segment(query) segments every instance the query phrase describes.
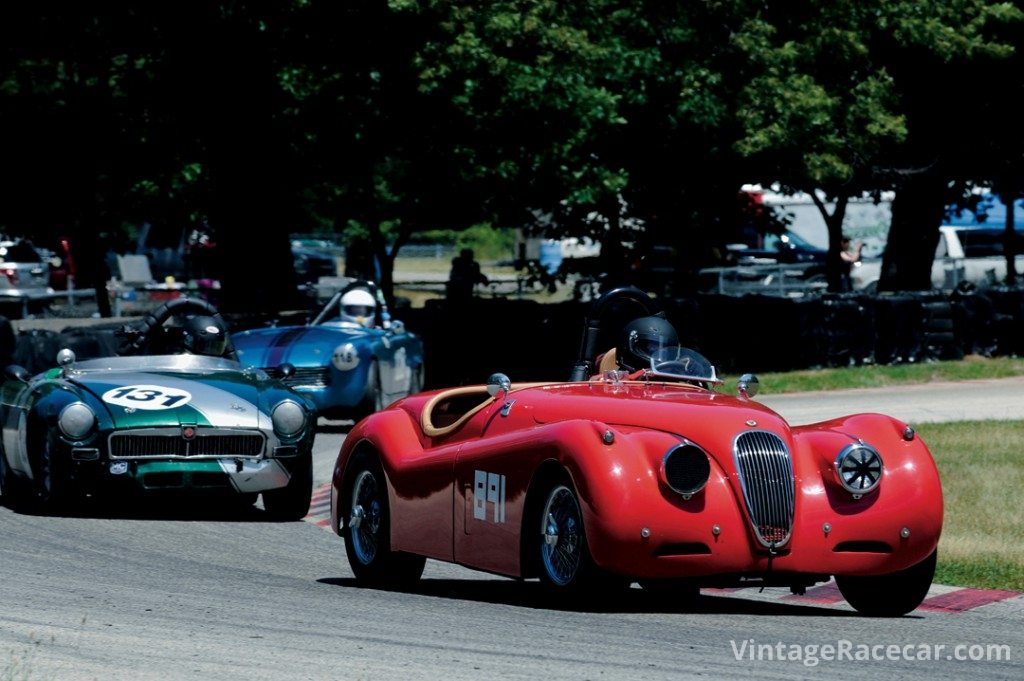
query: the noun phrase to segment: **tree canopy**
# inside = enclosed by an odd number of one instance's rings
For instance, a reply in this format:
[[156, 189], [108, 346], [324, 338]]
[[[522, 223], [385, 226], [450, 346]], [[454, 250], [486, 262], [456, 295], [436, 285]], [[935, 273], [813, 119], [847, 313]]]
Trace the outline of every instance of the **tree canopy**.
[[[604, 0], [501, 0], [489, 3], [440, 0], [318, 0], [151, 3], [121, 0], [96, 8], [13, 5], [0, 10], [0, 144], [6, 161], [0, 186], [0, 229], [38, 236], [115, 234], [149, 223], [155, 240], [173, 244], [198, 223], [217, 230], [226, 307], [287, 307], [293, 289], [287, 243], [289, 232], [317, 230], [366, 235], [382, 265], [382, 286], [390, 291], [393, 257], [417, 231], [475, 225], [538, 226], [538, 215], [551, 236], [591, 234], [605, 240], [607, 255], [656, 243], [673, 245], [681, 266], [680, 287], [737, 228], [736, 194], [744, 182], [775, 183], [835, 202], [832, 214], [821, 202], [836, 259], [845, 201], [864, 192], [898, 191], [883, 280], [891, 288], [923, 288], [942, 208], [972, 185], [988, 183], [1007, 196], [1024, 190], [1021, 142], [1011, 104], [1021, 96], [1021, 2], [846, 0], [672, 2]], [[619, 219], [628, 215], [646, 228], [628, 235]]]

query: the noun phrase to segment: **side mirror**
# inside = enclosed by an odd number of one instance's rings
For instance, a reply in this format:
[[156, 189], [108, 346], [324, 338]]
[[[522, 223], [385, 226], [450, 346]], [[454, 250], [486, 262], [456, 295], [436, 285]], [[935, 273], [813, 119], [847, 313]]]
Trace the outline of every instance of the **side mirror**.
[[61, 367], [63, 376], [68, 376], [72, 370], [76, 357], [75, 353], [71, 349], [65, 348], [59, 351], [56, 358], [58, 365]]
[[295, 366], [290, 363], [286, 362], [278, 365], [278, 370], [282, 379], [288, 379], [294, 376], [296, 372]]
[[505, 374], [499, 373], [495, 373], [488, 378], [487, 389], [488, 394], [493, 397], [500, 393], [506, 396], [511, 388], [511, 381]]
[[755, 375], [747, 373], [749, 374], [744, 374], [737, 380], [737, 390], [740, 395], [749, 399], [757, 395], [759, 391], [759, 381]]

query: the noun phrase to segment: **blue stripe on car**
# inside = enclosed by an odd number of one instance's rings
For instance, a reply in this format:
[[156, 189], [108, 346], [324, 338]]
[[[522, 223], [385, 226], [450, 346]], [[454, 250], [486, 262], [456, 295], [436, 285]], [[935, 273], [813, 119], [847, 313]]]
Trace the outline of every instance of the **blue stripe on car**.
[[267, 354], [267, 359], [263, 366], [268, 367], [277, 367], [283, 360], [292, 343], [296, 341], [308, 331], [308, 327], [297, 327], [288, 330], [279, 335], [271, 345]]

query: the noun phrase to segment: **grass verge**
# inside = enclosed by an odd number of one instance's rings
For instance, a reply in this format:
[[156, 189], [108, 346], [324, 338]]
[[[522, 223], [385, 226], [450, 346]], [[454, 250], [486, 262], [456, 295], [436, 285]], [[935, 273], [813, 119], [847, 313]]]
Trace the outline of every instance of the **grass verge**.
[[913, 383], [923, 383], [937, 381], [956, 381], [1011, 377], [1024, 375], [1024, 358], [1012, 357], [1002, 357], [988, 358], [976, 355], [970, 355], [961, 360], [897, 365], [867, 365], [858, 367], [805, 370], [781, 373], [770, 373], [758, 374], [763, 392], [779, 393], [877, 387]]
[[1020, 512], [1019, 493], [1024, 484], [1024, 421], [966, 421], [940, 424], [921, 424], [918, 431], [934, 456], [941, 476], [945, 505], [944, 527], [939, 547], [939, 557], [935, 582], [945, 584], [1009, 590], [1024, 592], [1024, 517]]

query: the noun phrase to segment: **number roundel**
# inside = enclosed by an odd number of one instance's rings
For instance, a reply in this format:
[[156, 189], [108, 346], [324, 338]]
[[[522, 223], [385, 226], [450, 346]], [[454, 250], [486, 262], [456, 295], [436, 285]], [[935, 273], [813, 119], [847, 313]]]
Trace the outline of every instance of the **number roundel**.
[[103, 394], [101, 399], [105, 402], [119, 406], [145, 410], [161, 410], [177, 408], [186, 404], [192, 399], [192, 395], [187, 391], [180, 389], [154, 385], [130, 385], [116, 388], [109, 390]]

